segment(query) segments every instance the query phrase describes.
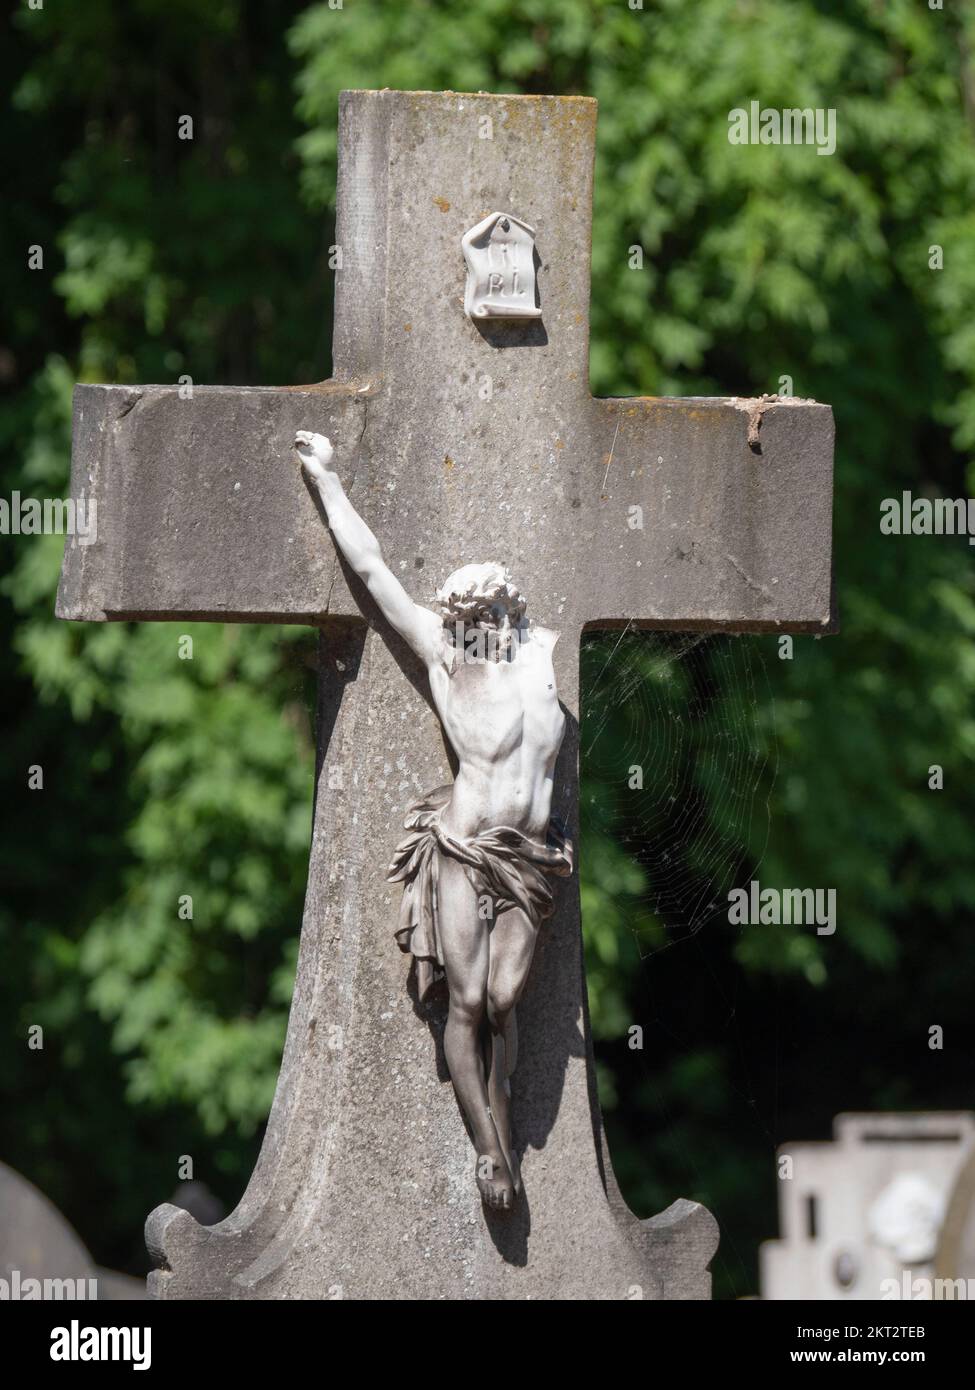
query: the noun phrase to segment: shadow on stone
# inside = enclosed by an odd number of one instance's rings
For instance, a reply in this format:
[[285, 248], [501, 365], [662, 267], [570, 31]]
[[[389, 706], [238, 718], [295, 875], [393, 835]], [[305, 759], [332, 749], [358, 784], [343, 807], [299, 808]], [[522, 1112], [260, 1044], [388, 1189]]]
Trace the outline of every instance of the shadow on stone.
[[543, 321], [539, 319], [509, 320], [471, 320], [480, 335], [494, 349], [544, 346], [548, 344], [548, 337]]
[[528, 1249], [531, 1226], [531, 1213], [527, 1193], [523, 1190], [511, 1212], [499, 1212], [483, 1207], [485, 1226], [498, 1253], [507, 1264], [523, 1267], [528, 1265]]
[[435, 981], [426, 1003], [419, 1000], [417, 979], [411, 958], [405, 981], [405, 989], [417, 1017], [427, 1025], [434, 1043], [436, 1072], [439, 1082], [448, 1083], [450, 1078], [444, 1051], [444, 1036], [449, 1000], [445, 977]]

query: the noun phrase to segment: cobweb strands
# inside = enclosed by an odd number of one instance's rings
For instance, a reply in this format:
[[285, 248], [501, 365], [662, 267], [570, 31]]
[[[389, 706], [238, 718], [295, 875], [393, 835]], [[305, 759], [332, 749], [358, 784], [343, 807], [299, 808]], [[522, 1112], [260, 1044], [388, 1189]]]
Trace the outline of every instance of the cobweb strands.
[[[755, 876], [768, 842], [771, 798], [777, 767], [774, 708], [760, 638], [707, 634], [677, 634], [626, 629], [621, 633], [598, 633], [584, 639], [582, 653], [583, 714], [581, 736], [581, 867], [584, 883], [588, 873], [605, 876], [613, 858], [600, 850], [608, 837], [638, 871], [627, 879], [637, 910], [626, 915], [644, 956], [691, 936], [716, 917], [726, 919], [729, 890]], [[601, 884], [611, 894], [613, 882]]]

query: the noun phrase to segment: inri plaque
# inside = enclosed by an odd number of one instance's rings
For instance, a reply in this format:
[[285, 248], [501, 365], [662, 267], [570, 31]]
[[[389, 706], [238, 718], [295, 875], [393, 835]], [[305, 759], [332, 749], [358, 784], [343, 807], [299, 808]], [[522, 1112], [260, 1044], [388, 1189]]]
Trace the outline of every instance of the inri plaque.
[[536, 280], [534, 256], [534, 229], [511, 214], [494, 212], [470, 229], [461, 240], [468, 271], [464, 305], [466, 314], [473, 319], [536, 319], [541, 317], [541, 310], [536, 304]]

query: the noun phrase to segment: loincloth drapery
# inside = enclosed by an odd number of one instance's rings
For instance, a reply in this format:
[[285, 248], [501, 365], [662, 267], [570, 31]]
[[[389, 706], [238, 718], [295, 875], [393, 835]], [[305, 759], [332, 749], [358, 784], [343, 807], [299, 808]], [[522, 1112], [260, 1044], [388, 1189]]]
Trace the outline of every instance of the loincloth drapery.
[[550, 824], [547, 842], [543, 845], [511, 827], [489, 827], [468, 838], [454, 838], [442, 827], [439, 815], [451, 796], [452, 786], [439, 787], [411, 807], [403, 826], [410, 832], [397, 847], [387, 875], [388, 882], [403, 882], [404, 888], [395, 935], [401, 950], [414, 957], [419, 999], [424, 1000], [435, 980], [437, 969], [444, 965], [439, 924], [438, 885], [440, 855], [445, 855], [464, 864], [468, 879], [478, 894], [493, 898], [495, 921], [504, 911], [519, 907], [536, 927], [555, 910], [551, 876], [568, 877], [573, 871], [573, 845], [553, 818]]

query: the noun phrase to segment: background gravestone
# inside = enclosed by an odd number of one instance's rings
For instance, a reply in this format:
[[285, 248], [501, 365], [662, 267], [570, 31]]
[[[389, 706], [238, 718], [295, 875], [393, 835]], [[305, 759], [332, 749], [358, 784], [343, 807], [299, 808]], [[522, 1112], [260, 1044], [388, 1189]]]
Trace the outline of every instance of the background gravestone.
[[23, 1176], [0, 1162], [0, 1276], [9, 1286], [15, 1278], [22, 1291], [26, 1280], [49, 1281], [71, 1281], [71, 1296], [84, 1299], [95, 1295], [99, 1301], [144, 1299], [146, 1295], [144, 1281], [97, 1267], [72, 1227], [54, 1205]]
[[895, 1279], [901, 1288], [904, 1274], [931, 1279], [950, 1197], [966, 1161], [975, 1151], [975, 1114], [946, 1112], [942, 1113], [839, 1115], [834, 1122], [834, 1142], [785, 1144], [777, 1157], [793, 1159], [792, 1176], [778, 1179], [780, 1239], [761, 1246], [761, 1291], [764, 1299], [880, 1299], [884, 1280]]
[[975, 1298], [975, 1142], [969, 1148], [967, 1158], [956, 1178], [949, 1195], [935, 1259], [935, 1276], [940, 1279], [954, 1281], [960, 1279], [967, 1281], [963, 1298]]

